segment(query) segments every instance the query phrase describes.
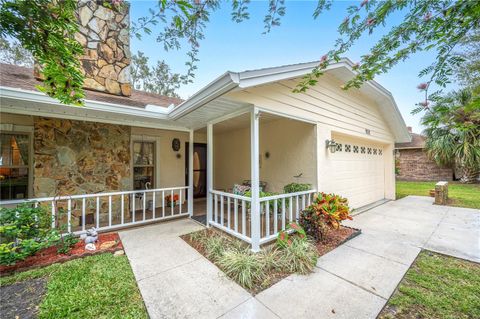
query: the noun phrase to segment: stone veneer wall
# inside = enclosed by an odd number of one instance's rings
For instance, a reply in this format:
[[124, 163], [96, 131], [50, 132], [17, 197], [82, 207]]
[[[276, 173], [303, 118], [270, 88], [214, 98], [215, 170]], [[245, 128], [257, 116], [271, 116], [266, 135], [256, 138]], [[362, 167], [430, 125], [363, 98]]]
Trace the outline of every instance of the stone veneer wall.
[[396, 155], [397, 165], [399, 172], [396, 179], [411, 181], [451, 181], [453, 178], [453, 170], [450, 168], [444, 168], [440, 167], [433, 161], [427, 158], [426, 153], [421, 149], [401, 149]]
[[80, 58], [85, 75], [84, 87], [98, 91], [102, 91], [113, 94], [127, 96], [131, 96], [130, 69], [129, 26], [129, 3], [123, 2], [121, 6], [112, 6], [113, 10], [102, 5], [104, 1], [82, 0], [78, 4], [77, 14], [80, 26], [80, 33], [76, 33], [76, 38], [84, 48], [84, 55]]
[[40, 197], [60, 195], [86, 194], [122, 190], [131, 190], [130, 159], [130, 127], [126, 126], [101, 123], [34, 117], [34, 197]]

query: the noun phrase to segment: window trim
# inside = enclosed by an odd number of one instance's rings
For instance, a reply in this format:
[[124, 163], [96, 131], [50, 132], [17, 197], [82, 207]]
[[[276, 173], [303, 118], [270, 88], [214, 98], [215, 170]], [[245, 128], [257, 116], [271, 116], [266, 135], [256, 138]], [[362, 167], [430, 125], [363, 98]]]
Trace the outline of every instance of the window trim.
[[[0, 125], [0, 134], [12, 134], [27, 135], [29, 143], [29, 157], [27, 166], [28, 168], [28, 175], [27, 198], [33, 198], [34, 194], [33, 190], [34, 176], [35, 172], [34, 171], [34, 140], [33, 142], [34, 136], [34, 126], [19, 125], [4, 123], [0, 124]], [[15, 168], [15, 165], [8, 167]]]
[[160, 188], [160, 136], [142, 135], [135, 135], [131, 135], [130, 144], [130, 150], [131, 154], [130, 163], [130, 171], [131, 191], [134, 187], [134, 167], [139, 167], [143, 166], [146, 167], [150, 167], [150, 165], [134, 165], [134, 142], [154, 142], [154, 179], [153, 183], [152, 188]]

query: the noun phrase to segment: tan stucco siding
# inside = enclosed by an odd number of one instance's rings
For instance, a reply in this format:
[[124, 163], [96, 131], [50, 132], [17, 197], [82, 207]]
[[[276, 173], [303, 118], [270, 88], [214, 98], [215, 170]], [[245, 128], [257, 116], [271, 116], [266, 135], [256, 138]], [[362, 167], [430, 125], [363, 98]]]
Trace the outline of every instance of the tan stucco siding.
[[[297, 121], [286, 119], [282, 119], [265, 122], [260, 120], [260, 180], [267, 182], [267, 192], [283, 192], [283, 186], [292, 182], [309, 183], [314, 187], [316, 182], [315, 141], [315, 126]], [[250, 179], [250, 128], [243, 128], [214, 135], [214, 188], [219, 189], [231, 189], [235, 183], [240, 183], [246, 179]], [[269, 157], [265, 156], [268, 151]], [[297, 178], [293, 177], [302, 174]]]
[[[393, 150], [394, 137], [387, 123], [378, 109], [383, 105], [378, 105], [374, 100], [353, 88], [347, 91], [340, 89], [343, 83], [329, 74], [326, 74], [319, 79], [318, 85], [309, 89], [304, 93], [294, 93], [292, 92], [299, 80], [287, 80], [229, 93], [230, 98], [255, 105], [261, 109], [272, 112], [310, 121], [317, 124], [316, 136], [317, 142], [317, 180], [318, 190], [328, 192], [346, 188], [339, 184], [354, 182], [352, 176], [352, 181], [345, 180], [341, 181], [337, 178], [336, 172], [331, 169], [333, 165], [331, 156], [325, 146], [325, 141], [341, 134], [349, 139], [363, 141], [366, 145], [373, 144], [382, 145], [384, 153], [383, 159], [384, 175], [384, 197], [390, 199], [395, 199], [395, 188]], [[362, 204], [369, 199], [365, 195], [364, 201], [361, 196], [353, 201]], [[304, 154], [298, 154], [299, 159]]]
[[345, 91], [340, 88], [342, 82], [327, 74], [321, 78], [316, 86], [311, 88], [305, 93], [292, 93], [298, 80], [287, 80], [276, 83], [250, 88], [240, 91], [228, 93], [228, 97], [241, 101], [253, 104], [262, 108], [310, 120], [328, 127], [333, 131], [362, 137], [366, 135], [365, 130], [370, 130], [369, 138], [387, 142], [395, 140], [392, 133], [381, 115], [375, 102], [354, 89]]
[[[186, 148], [185, 143], [189, 141], [189, 133], [175, 131], [144, 128], [136, 127], [132, 127], [132, 140], [142, 140], [142, 137], [146, 138], [156, 138], [160, 146], [157, 152], [157, 166], [158, 170], [156, 187], [159, 188], [185, 186], [185, 157], [188, 156], [188, 151]], [[172, 146], [172, 141], [175, 137], [181, 140], [181, 147], [178, 153], [182, 156], [177, 159], [177, 152], [173, 151]], [[206, 134], [195, 133], [194, 138], [194, 142], [199, 143], [206, 143]]]

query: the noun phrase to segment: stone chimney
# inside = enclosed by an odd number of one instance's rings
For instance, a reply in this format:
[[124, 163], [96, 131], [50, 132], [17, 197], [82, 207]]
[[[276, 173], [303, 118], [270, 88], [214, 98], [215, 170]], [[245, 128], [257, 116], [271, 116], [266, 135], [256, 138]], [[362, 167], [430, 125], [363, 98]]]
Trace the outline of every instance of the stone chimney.
[[411, 126], [407, 126], [407, 129], [409, 133], [412, 133], [412, 127]]
[[[129, 17], [129, 5], [126, 1], [118, 0], [78, 0], [77, 15], [80, 32], [75, 35], [76, 40], [84, 47], [84, 53], [80, 58], [83, 73], [85, 77], [84, 84], [85, 89], [93, 90], [118, 95], [127, 96], [131, 96], [130, 67], [131, 60], [129, 42], [129, 28], [130, 24]], [[38, 67], [35, 67], [35, 76], [40, 78]]]

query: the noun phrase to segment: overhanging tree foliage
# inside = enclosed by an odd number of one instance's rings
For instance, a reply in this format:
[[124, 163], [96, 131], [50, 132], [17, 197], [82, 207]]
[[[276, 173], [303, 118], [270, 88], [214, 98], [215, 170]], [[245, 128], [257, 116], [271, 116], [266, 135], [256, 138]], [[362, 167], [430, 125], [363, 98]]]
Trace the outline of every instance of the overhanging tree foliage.
[[[387, 72], [398, 63], [410, 57], [417, 52], [435, 50], [437, 54], [436, 59], [418, 74], [422, 77], [428, 76], [427, 87], [433, 82], [443, 87], [448, 84], [453, 73], [453, 69], [457, 68], [464, 59], [454, 53], [455, 49], [470, 31], [480, 26], [480, 1], [460, 0], [364, 0], [360, 3], [349, 7], [345, 18], [338, 28], [340, 36], [332, 49], [323, 55], [318, 66], [296, 87], [296, 92], [303, 92], [316, 83], [329, 64], [340, 59], [345, 54], [365, 35], [376, 32], [387, 23], [392, 15], [399, 13], [405, 14], [403, 20], [388, 31], [354, 67], [358, 74], [345, 84], [344, 88], [360, 87], [364, 82], [372, 79], [377, 75]], [[82, 51], [72, 37], [77, 29], [73, 13], [75, 0], [0, 0], [1, 36], [9, 35], [17, 38], [45, 67], [46, 82], [43, 89], [48, 94], [57, 98], [64, 103], [79, 102], [82, 94], [81, 85], [82, 79], [75, 56]], [[187, 71], [185, 76], [192, 79], [196, 70], [197, 54], [211, 13], [225, 3], [218, 0], [173, 1], [159, 0], [155, 6], [149, 10], [149, 15], [132, 22], [131, 33], [140, 38], [142, 33], [151, 34], [154, 28], [158, 29], [157, 41], [162, 44], [165, 50], [178, 49], [187, 44]], [[282, 16], [287, 15], [287, 7], [284, 0], [269, 0], [264, 22], [264, 33], [270, 32], [272, 28], [280, 25]], [[250, 0], [232, 0], [231, 17], [233, 21], [240, 22], [250, 18], [248, 6]], [[318, 0], [317, 6], [313, 13], [314, 18], [321, 17], [332, 5], [333, 0]], [[429, 94], [421, 106], [423, 108], [428, 105]], [[123, 0], [108, 0], [117, 3]], [[61, 41], [63, 35], [67, 41]]]
[[[347, 11], [347, 15], [338, 29], [341, 36], [336, 42], [334, 48], [322, 56], [319, 66], [300, 83], [296, 89], [297, 92], [303, 92], [316, 83], [327, 66], [333, 61], [339, 61], [346, 52], [365, 35], [374, 33], [377, 29], [386, 25], [390, 16], [399, 12], [407, 11], [403, 19], [398, 25], [394, 26], [374, 44], [369, 52], [361, 57], [361, 59], [353, 68], [358, 72], [353, 78], [345, 83], [344, 88], [360, 87], [365, 82], [372, 79], [377, 75], [388, 72], [392, 67], [420, 51], [437, 51], [436, 59], [419, 73], [419, 77], [429, 77], [426, 82], [427, 90], [431, 83], [435, 83], [441, 87], [445, 87], [450, 81], [455, 69], [459, 67], [463, 59], [459, 56], [453, 53], [469, 32], [479, 27], [480, 23], [480, 1], [460, 0], [386, 0], [382, 1], [370, 0], [364, 0], [358, 5], [350, 6]], [[320, 0], [314, 14], [315, 18], [330, 8], [333, 1], [325, 0]], [[428, 105], [428, 93], [427, 100], [422, 103], [419, 110]]]
[[80, 64], [78, 57], [83, 51], [81, 45], [74, 39], [74, 35], [78, 30], [75, 14], [77, 0], [0, 0], [0, 36], [4, 38], [10, 36], [18, 40], [25, 49], [31, 52], [36, 61], [41, 65], [44, 78], [43, 85], [36, 87], [41, 91], [67, 104], [81, 104], [84, 96], [82, 88], [83, 82], [83, 76], [80, 70]]

